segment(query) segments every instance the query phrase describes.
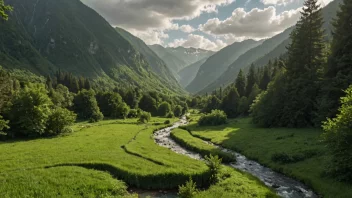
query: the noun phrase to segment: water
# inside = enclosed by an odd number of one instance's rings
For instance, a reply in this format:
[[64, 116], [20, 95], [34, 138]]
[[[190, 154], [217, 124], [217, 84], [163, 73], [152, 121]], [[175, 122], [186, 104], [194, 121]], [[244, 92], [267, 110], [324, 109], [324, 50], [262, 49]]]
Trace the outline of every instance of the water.
[[[303, 184], [295, 180], [274, 171], [269, 168], [265, 167], [254, 161], [248, 159], [244, 156], [238, 153], [231, 150], [227, 149], [214, 145], [219, 148], [226, 152], [230, 153], [236, 156], [238, 162], [234, 163], [226, 164], [232, 167], [249, 173], [261, 180], [265, 185], [274, 189], [280, 197], [287, 198], [316, 198], [318, 197], [313, 191], [309, 189]], [[168, 148], [173, 151], [180, 154], [186, 155], [194, 159], [203, 160], [203, 158], [197, 153], [188, 150], [182, 147], [170, 138], [170, 134], [172, 130], [180, 126], [188, 124], [187, 123], [186, 117], [182, 117], [180, 121], [176, 123], [171, 127], [166, 128], [156, 132], [154, 135], [155, 142], [159, 145]], [[209, 144], [214, 144], [204, 141]]]

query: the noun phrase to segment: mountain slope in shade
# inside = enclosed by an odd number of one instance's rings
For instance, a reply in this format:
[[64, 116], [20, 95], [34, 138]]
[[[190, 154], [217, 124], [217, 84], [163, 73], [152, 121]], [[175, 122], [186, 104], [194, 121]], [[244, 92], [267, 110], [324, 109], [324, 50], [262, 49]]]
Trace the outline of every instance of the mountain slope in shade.
[[170, 92], [184, 93], [181, 87], [154, 73], [145, 57], [139, 52], [104, 19], [100, 15], [90, 8], [86, 6], [78, 0], [48, 0], [44, 1], [32, 0], [6, 0], [6, 3], [11, 5], [16, 9], [11, 13], [9, 22], [0, 22], [1, 64], [7, 68], [23, 68], [42, 75], [47, 75], [52, 74], [59, 69], [73, 73], [75, 75], [89, 77], [101, 84], [114, 86], [118, 85], [123, 86], [128, 86], [133, 85], [147, 89], [152, 89], [163, 92], [165, 91]]
[[188, 85], [193, 81], [196, 76], [198, 72], [200, 67], [206, 62], [207, 58], [205, 58], [201, 60], [184, 68], [178, 73], [179, 77], [180, 77], [179, 82], [182, 87], [186, 87]]
[[127, 31], [121, 28], [116, 27], [117, 32], [121, 35], [132, 44], [133, 47], [145, 57], [151, 67], [153, 71], [161, 77], [168, 80], [170, 83], [177, 84], [177, 81], [172, 73], [166, 65], [164, 61], [158, 57], [158, 55], [145, 44], [142, 40], [137, 37], [136, 37]]
[[230, 64], [239, 58], [240, 54], [241, 55], [250, 49], [259, 46], [263, 41], [246, 40], [242, 42], [237, 42], [224, 48], [209, 58], [207, 60], [200, 68], [195, 78], [186, 88], [186, 90], [192, 93], [196, 93], [204, 88], [213, 82], [222, 75], [224, 71], [226, 71]]
[[164, 48], [163, 46], [159, 45], [151, 45], [150, 47], [166, 64], [170, 70], [174, 73], [175, 77], [179, 79], [178, 72], [182, 69], [190, 65], [210, 56], [214, 54], [214, 52], [201, 49], [189, 48], [178, 47], [176, 48]]
[[[282, 33], [271, 38], [266, 41], [261, 45], [253, 49], [248, 51], [237, 60], [214, 82], [199, 92], [197, 94], [204, 94], [212, 91], [220, 87], [220, 86], [227, 85], [234, 81], [240, 69], [244, 69], [245, 72], [249, 70], [251, 63], [254, 63], [258, 66], [262, 66], [266, 64], [270, 59], [279, 57], [287, 52], [286, 46], [290, 41], [289, 36], [292, 31], [294, 27], [291, 27]], [[342, 3], [342, 0], [335, 0], [321, 10], [325, 21], [324, 25], [327, 35], [327, 37], [331, 36], [332, 28], [331, 21], [336, 15], [340, 3]]]

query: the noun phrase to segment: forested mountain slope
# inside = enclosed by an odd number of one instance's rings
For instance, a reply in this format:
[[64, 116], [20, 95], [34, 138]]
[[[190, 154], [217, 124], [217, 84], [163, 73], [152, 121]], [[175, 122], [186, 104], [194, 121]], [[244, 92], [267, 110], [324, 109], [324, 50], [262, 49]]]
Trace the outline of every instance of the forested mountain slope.
[[[202, 94], [210, 92], [219, 87], [223, 85], [227, 85], [234, 81], [240, 69], [244, 69], [244, 71], [248, 71], [250, 64], [254, 63], [258, 66], [262, 66], [267, 63], [270, 59], [279, 57], [280, 56], [287, 52], [286, 46], [289, 42], [289, 36], [292, 31], [294, 27], [291, 27], [282, 33], [271, 38], [267, 40], [257, 47], [250, 50], [241, 56], [232, 64], [229, 67], [218, 79], [202, 90], [197, 93]], [[336, 15], [337, 10], [339, 9], [339, 5], [343, 0], [335, 0], [325, 7], [322, 10], [325, 23], [324, 26], [326, 33], [327, 37], [331, 36], [332, 26], [331, 24], [332, 20]]]
[[202, 65], [206, 62], [207, 58], [205, 58], [201, 60], [184, 68], [180, 71], [178, 73], [180, 79], [179, 80], [180, 85], [184, 87], [188, 86], [194, 79], [196, 76], [201, 66]]
[[64, 71], [70, 72], [76, 75], [88, 77], [105, 86], [113, 86], [118, 85], [122, 86], [133, 85], [140, 87], [162, 91], [183, 93], [182, 88], [169, 79], [161, 77], [155, 73], [148, 63], [148, 60], [139, 52], [103, 18], [93, 10], [78, 0], [48, 0], [44, 1], [32, 0], [7, 0], [6, 2], [14, 7], [14, 11], [10, 15], [9, 21], [0, 23], [0, 64], [7, 68], [16, 68], [27, 69], [37, 74], [44, 75], [49, 75], [60, 69]]
[[209, 58], [200, 68], [195, 78], [186, 89], [187, 90], [192, 93], [195, 93], [201, 90], [221, 76], [224, 71], [226, 71], [230, 64], [234, 62], [241, 55], [250, 49], [260, 45], [263, 41], [246, 40], [242, 42], [237, 42], [224, 48]]

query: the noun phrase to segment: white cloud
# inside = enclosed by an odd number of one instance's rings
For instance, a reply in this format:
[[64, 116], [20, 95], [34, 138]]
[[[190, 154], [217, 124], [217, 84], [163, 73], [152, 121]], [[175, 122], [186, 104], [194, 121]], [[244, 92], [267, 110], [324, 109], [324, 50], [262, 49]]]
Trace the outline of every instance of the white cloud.
[[158, 44], [162, 45], [164, 44], [163, 40], [170, 37], [169, 36], [169, 35], [165, 33], [164, 32], [164, 31], [152, 29], [148, 29], [143, 31], [131, 29], [132, 30], [129, 30], [131, 34], [132, 34], [137, 37], [143, 40], [147, 45]]
[[171, 43], [168, 44], [169, 47], [177, 47], [181, 46], [187, 48], [191, 47], [195, 48], [199, 48], [208, 50], [217, 51], [221, 49], [227, 45], [222, 41], [223, 40], [217, 39], [214, 41], [212, 41], [208, 39], [203, 36], [194, 34], [190, 34], [187, 39], [176, 39]]
[[186, 33], [190, 33], [195, 31], [195, 30], [192, 26], [188, 25], [182, 25], [179, 29], [184, 32]]
[[265, 5], [286, 5], [293, 2], [295, 0], [261, 0], [261, 2]]
[[272, 6], [262, 9], [255, 8], [250, 11], [246, 12], [243, 8], [238, 8], [232, 12], [232, 16], [222, 21], [217, 18], [210, 19], [204, 25], [200, 25], [199, 29], [209, 34], [220, 36], [226, 35], [229, 37], [243, 37], [255, 39], [260, 39], [270, 37], [275, 35], [296, 24], [300, 16], [300, 9], [286, 11], [279, 14], [276, 13], [276, 8]]

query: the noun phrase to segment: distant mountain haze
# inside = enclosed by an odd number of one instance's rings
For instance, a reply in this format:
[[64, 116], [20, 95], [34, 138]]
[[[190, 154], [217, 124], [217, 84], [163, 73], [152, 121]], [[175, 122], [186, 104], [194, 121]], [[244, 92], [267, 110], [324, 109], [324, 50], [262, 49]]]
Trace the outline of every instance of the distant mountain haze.
[[198, 72], [200, 67], [206, 62], [208, 58], [205, 58], [201, 60], [184, 68], [180, 71], [178, 72], [179, 80], [180, 85], [185, 88], [187, 86], [193, 81], [196, 76]]
[[185, 89], [191, 93], [196, 93], [201, 90], [221, 76], [223, 72], [227, 70], [230, 64], [234, 62], [241, 55], [247, 51], [261, 44], [263, 41], [246, 40], [241, 42], [236, 42], [224, 48], [209, 58], [207, 60], [203, 65], [201, 65], [196, 77]]

